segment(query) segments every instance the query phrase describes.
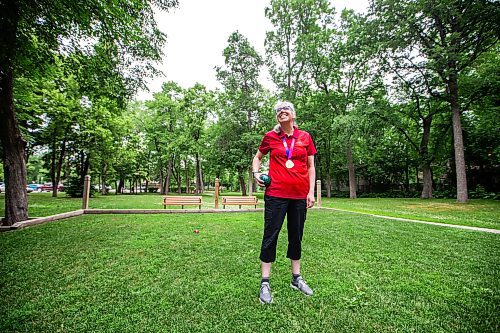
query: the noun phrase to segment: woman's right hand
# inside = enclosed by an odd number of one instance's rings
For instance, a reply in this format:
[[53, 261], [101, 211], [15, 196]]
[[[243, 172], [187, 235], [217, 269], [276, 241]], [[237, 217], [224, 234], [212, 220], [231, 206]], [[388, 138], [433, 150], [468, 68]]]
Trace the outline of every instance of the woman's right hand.
[[260, 187], [265, 187], [265, 185], [260, 178], [260, 176], [263, 174], [259, 172], [257, 173], [253, 173], [253, 175], [257, 183]]

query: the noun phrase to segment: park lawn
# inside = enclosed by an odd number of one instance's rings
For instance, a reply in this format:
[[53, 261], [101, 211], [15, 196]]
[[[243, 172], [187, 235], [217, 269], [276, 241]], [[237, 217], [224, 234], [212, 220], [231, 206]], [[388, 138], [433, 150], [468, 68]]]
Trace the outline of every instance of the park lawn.
[[[86, 215], [0, 234], [0, 311], [0, 332], [322, 332], [498, 332], [500, 328], [498, 309], [500, 302], [500, 235], [495, 234], [396, 221], [355, 214], [321, 210], [310, 210], [305, 228], [303, 250], [303, 275], [316, 292], [311, 298], [289, 288], [290, 268], [286, 257], [286, 227], [282, 232], [278, 248], [278, 257], [272, 271], [273, 305], [261, 305], [258, 300], [260, 270], [258, 257], [262, 231], [262, 212], [250, 213], [153, 215]], [[192, 233], [195, 228], [200, 230], [199, 234]]]
[[461, 204], [452, 199], [442, 199], [374, 198], [359, 198], [354, 200], [345, 198], [322, 198], [322, 206], [347, 210], [354, 212], [360, 212], [380, 215], [451, 224], [471, 226], [495, 229], [500, 229], [500, 201], [496, 200], [472, 199], [467, 204]]

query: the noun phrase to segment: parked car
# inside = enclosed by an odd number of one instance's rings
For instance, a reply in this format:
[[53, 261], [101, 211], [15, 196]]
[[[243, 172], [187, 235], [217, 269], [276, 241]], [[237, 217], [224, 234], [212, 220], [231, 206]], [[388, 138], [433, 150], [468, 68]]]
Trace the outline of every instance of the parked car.
[[[0, 185], [0, 193], [5, 192], [5, 185], [6, 184], [2, 183]], [[33, 192], [33, 189], [27, 186], [26, 187], [26, 191], [29, 193]]]
[[[46, 183], [40, 187], [41, 191], [51, 192], [53, 190], [53, 186], [52, 183]], [[59, 184], [58, 187], [58, 191], [60, 192], [64, 191], [64, 186], [61, 184]]]
[[41, 188], [43, 186], [42, 184], [38, 184], [32, 183], [34, 184], [28, 184], [27, 187], [29, 187], [33, 191], [37, 192], [41, 192], [42, 191]]

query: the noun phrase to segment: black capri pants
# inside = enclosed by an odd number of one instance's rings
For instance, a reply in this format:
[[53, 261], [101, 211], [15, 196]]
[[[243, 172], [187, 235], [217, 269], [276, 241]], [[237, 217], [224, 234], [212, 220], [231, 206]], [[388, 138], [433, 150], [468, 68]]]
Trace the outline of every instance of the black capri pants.
[[270, 263], [276, 261], [276, 250], [278, 238], [286, 214], [287, 220], [288, 242], [287, 258], [298, 261], [301, 257], [301, 244], [307, 209], [306, 203], [306, 199], [292, 199], [267, 196], [264, 197], [265, 203], [264, 224], [264, 233], [261, 248], [260, 258], [262, 262]]

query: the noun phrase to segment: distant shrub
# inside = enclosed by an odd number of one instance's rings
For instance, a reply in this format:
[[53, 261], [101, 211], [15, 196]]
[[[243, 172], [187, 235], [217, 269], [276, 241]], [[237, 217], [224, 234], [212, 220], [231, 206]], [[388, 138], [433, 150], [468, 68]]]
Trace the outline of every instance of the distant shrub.
[[[420, 198], [421, 194], [421, 191], [411, 190], [409, 191], [393, 190], [382, 192], [365, 192], [357, 191], [357, 198]], [[500, 200], [500, 193], [490, 192], [485, 191], [484, 187], [478, 185], [475, 190], [469, 192], [469, 199], [487, 199]], [[450, 188], [451, 189], [434, 190], [432, 194], [433, 198], [442, 199], [456, 199], [456, 189]], [[349, 198], [349, 191], [331, 191], [331, 198]], [[322, 190], [322, 197], [327, 197], [325, 190]]]
[[434, 190], [433, 193], [433, 197], [436, 198], [455, 199], [456, 197], [456, 189], [446, 189], [442, 190]]
[[[83, 196], [83, 182], [79, 176], [70, 176], [67, 182], [66, 181], [65, 191], [67, 196], [74, 198], [82, 198]], [[90, 186], [90, 194], [89, 192], [90, 197], [93, 197], [96, 192], [97, 192], [95, 188], [92, 186]]]
[[489, 199], [500, 200], [500, 193], [488, 192], [487, 192], [483, 186], [479, 185], [478, 185], [474, 191], [470, 191], [469, 194], [469, 198], [478, 199]]

